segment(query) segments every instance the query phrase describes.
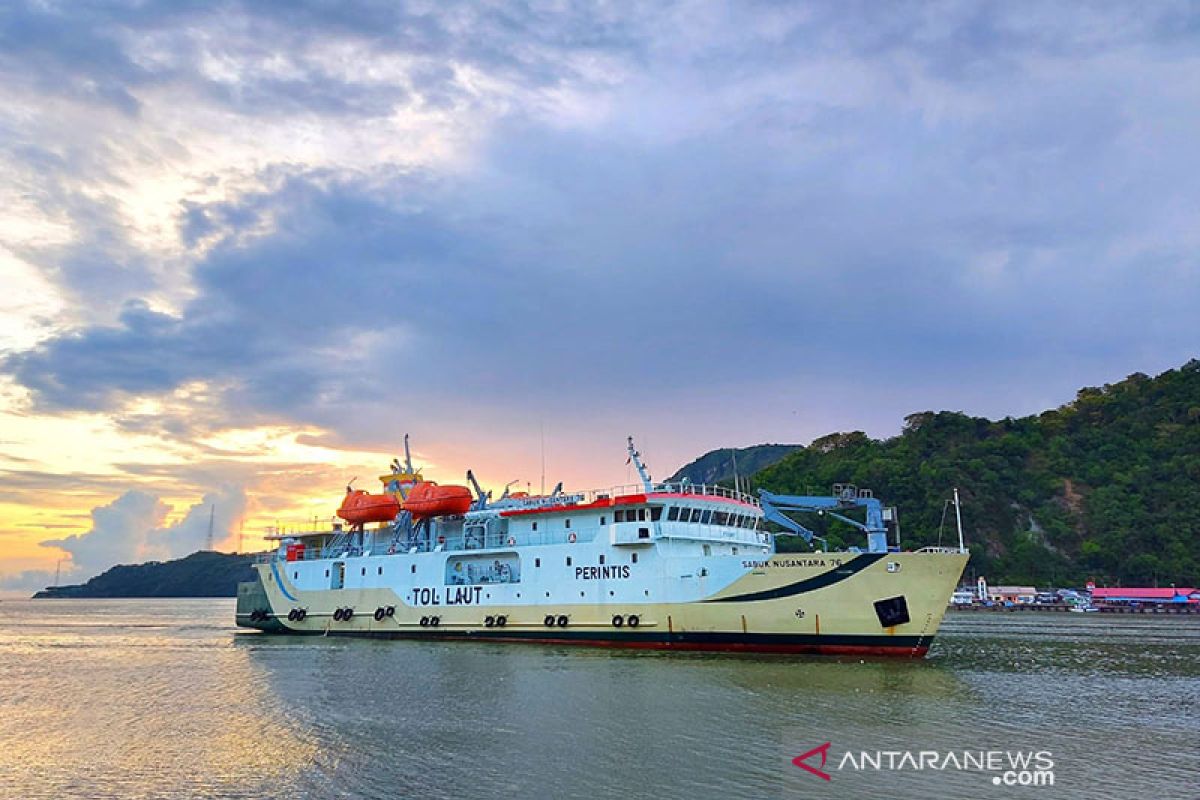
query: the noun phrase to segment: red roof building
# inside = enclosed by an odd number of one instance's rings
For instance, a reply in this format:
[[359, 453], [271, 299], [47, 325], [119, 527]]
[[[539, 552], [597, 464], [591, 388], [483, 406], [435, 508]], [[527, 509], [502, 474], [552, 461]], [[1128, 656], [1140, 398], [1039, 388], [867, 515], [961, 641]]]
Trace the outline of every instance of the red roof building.
[[1190, 587], [1166, 588], [1144, 588], [1136, 587], [1114, 588], [1102, 588], [1098, 587], [1091, 590], [1092, 601], [1117, 602], [1130, 602], [1163, 604], [1168, 603], [1183, 603], [1200, 604], [1200, 591]]

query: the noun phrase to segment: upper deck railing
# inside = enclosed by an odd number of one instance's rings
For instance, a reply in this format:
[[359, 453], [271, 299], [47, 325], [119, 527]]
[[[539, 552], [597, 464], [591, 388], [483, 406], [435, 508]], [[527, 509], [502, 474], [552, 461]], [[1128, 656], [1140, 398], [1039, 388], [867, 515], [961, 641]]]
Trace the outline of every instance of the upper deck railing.
[[500, 510], [533, 510], [541, 508], [590, 504], [612, 499], [648, 495], [666, 494], [693, 497], [700, 499], [712, 498], [733, 500], [757, 508], [761, 506], [757, 497], [715, 484], [699, 484], [683, 481], [654, 483], [649, 493], [642, 483], [621, 485], [602, 490], [598, 489], [555, 495], [543, 495], [527, 497], [506, 497], [489, 504], [489, 508]]

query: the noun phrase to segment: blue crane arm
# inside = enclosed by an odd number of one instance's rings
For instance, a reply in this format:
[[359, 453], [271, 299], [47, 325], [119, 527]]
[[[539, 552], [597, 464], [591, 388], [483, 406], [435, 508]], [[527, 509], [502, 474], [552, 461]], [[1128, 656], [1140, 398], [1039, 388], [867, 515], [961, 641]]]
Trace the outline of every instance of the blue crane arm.
[[[869, 552], [887, 552], [886, 529], [883, 519], [882, 503], [874, 497], [844, 496], [800, 496], [778, 495], [759, 489], [760, 500], [765, 518], [803, 537], [810, 544], [813, 533], [786, 515], [785, 511], [805, 513], [826, 513], [863, 531], [867, 535]], [[860, 522], [837, 512], [851, 508], [863, 508], [866, 512], [866, 523]]]

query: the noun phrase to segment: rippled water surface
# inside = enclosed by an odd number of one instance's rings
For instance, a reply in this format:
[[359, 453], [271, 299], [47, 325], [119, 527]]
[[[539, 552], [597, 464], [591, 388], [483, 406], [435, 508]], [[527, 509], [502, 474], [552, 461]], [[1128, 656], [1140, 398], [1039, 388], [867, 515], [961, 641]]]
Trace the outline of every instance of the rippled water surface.
[[[380, 642], [342, 639], [271, 637], [232, 628], [233, 600], [67, 601], [0, 601], [0, 797], [558, 798], [959, 797], [1200, 797], [1200, 618], [1059, 614], [951, 614], [929, 658], [920, 662], [647, 653], [512, 644]], [[846, 754], [931, 751], [1050, 751], [1055, 786], [1016, 788], [992, 785], [999, 772], [953, 769], [854, 769]], [[792, 765], [791, 758], [827, 742], [827, 782]]]

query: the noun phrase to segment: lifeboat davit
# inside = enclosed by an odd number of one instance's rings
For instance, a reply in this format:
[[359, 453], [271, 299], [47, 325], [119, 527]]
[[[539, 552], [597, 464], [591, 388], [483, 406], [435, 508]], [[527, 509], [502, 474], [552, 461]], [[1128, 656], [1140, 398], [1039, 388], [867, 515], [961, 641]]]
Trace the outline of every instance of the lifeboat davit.
[[337, 512], [339, 517], [353, 524], [362, 524], [374, 522], [388, 522], [395, 518], [400, 511], [400, 504], [396, 497], [390, 494], [378, 495], [373, 495], [363, 490], [353, 490], [346, 494]]
[[465, 514], [469, 510], [472, 503], [472, 493], [467, 487], [454, 485], [440, 486], [434, 481], [424, 481], [415, 485], [409, 492], [402, 504], [403, 509], [409, 512], [417, 520], [440, 516]]

